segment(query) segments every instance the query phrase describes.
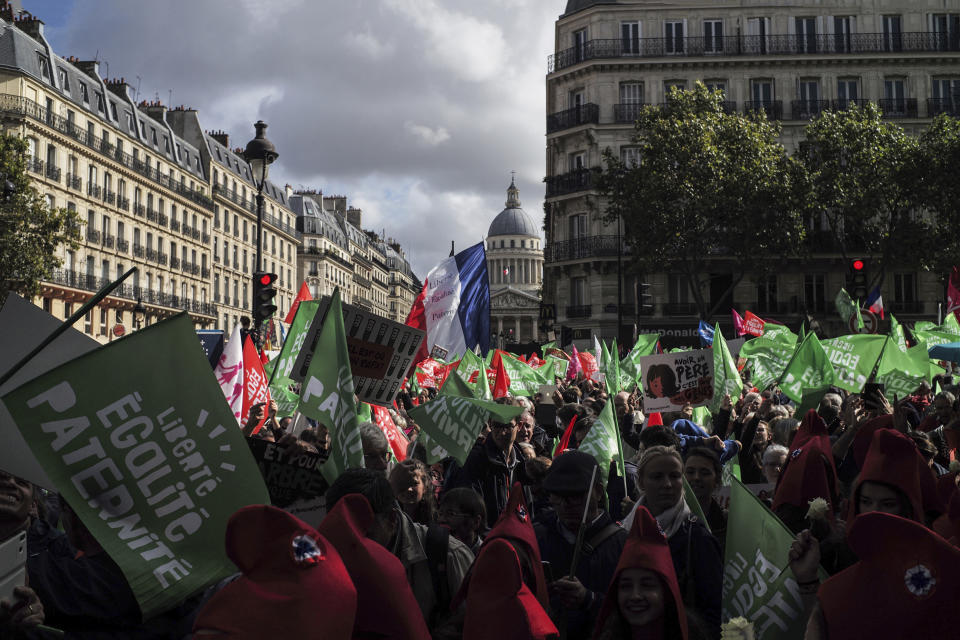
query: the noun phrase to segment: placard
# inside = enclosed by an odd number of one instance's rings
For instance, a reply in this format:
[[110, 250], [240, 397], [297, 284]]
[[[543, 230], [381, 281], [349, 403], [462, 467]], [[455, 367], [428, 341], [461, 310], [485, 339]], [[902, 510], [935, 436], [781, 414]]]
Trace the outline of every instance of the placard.
[[329, 486], [320, 470], [324, 461], [320, 454], [312, 452], [299, 452], [292, 458], [286, 454], [286, 448], [271, 442], [255, 438], [248, 440], [248, 444], [263, 477], [273, 505], [284, 509], [300, 499], [310, 500], [324, 495]]
[[[344, 323], [356, 393], [360, 401], [390, 407], [400, 387], [426, 334], [421, 330], [376, 315], [353, 305], [343, 304]], [[311, 361], [330, 302], [330, 296], [325, 296], [320, 300], [316, 314], [290, 373], [290, 377], [297, 382], [303, 382]]]
[[679, 411], [684, 405], [689, 404], [695, 407], [708, 405], [713, 396], [713, 382], [714, 370], [712, 350], [703, 349], [665, 354], [656, 354], [640, 358], [645, 412], [672, 411]]

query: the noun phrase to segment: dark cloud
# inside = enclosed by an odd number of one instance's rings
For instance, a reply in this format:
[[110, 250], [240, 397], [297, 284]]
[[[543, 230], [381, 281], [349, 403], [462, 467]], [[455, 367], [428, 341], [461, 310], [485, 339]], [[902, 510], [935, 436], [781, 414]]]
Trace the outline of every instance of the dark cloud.
[[278, 181], [344, 194], [365, 210], [364, 224], [400, 239], [420, 277], [448, 252], [450, 239], [462, 247], [480, 240], [493, 216], [502, 208], [511, 170], [515, 170], [525, 208], [539, 225], [542, 215], [544, 139], [544, 74], [553, 39], [553, 23], [565, 3], [561, 0], [354, 0], [347, 2], [296, 0], [169, 0], [165, 2], [130, 2], [126, 0], [83, 0], [72, 5], [68, 14], [45, 18], [43, 11], [66, 11], [62, 3], [23, 0], [26, 7], [48, 22], [48, 35], [59, 54], [106, 60], [110, 76], [124, 76], [134, 87], [139, 81], [141, 98], [168, 100], [198, 109], [205, 128], [229, 131], [233, 146], [242, 146], [253, 134], [251, 122], [263, 117], [282, 157], [272, 175]]

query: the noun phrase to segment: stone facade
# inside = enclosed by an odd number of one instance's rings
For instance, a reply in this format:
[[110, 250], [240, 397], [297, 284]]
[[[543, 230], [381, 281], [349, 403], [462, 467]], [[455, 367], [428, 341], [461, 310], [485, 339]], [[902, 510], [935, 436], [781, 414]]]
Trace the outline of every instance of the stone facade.
[[[960, 23], [960, 4], [946, 10], [941, 0], [879, 0], [872, 2], [794, 0], [773, 5], [745, 0], [720, 5], [689, 0], [595, 2], [588, 0], [571, 0], [555, 26], [555, 53], [549, 57], [547, 78], [546, 231], [544, 300], [556, 305], [557, 323], [572, 327], [579, 344], [587, 344], [593, 331], [609, 338], [617, 334], [618, 237], [616, 224], [603, 221], [604, 204], [592, 188], [593, 171], [602, 166], [602, 152], [609, 149], [627, 161], [632, 157], [633, 122], [640, 105], [662, 103], [670, 86], [690, 88], [697, 79], [725, 93], [726, 108], [740, 112], [761, 108], [783, 123], [782, 143], [792, 152], [801, 140], [804, 126], [815, 113], [864, 101], [877, 101], [886, 116], [915, 134], [938, 113], [960, 114]], [[821, 244], [810, 262], [789, 262], [770, 282], [745, 279], [734, 290], [733, 305], [788, 322], [807, 316], [838, 332], [832, 300], [839, 288], [847, 285], [848, 266]], [[697, 323], [692, 295], [669, 273], [621, 277], [621, 338], [635, 330], [665, 330]], [[882, 286], [883, 298], [899, 317], [931, 317], [943, 296], [938, 274], [894, 268]], [[651, 285], [654, 313], [637, 317], [636, 285], [641, 279]], [[830, 234], [820, 221], [811, 221], [811, 234]]]

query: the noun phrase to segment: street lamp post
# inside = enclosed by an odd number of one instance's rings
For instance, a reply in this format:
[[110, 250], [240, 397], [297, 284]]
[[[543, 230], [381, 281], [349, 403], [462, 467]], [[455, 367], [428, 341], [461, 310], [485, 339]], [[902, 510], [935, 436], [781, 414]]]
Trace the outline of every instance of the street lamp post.
[[[262, 269], [263, 216], [264, 204], [263, 189], [269, 173], [269, 165], [279, 157], [274, 145], [263, 135], [268, 125], [259, 119], [254, 125], [256, 132], [255, 138], [248, 143], [243, 154], [251, 169], [251, 175], [257, 189], [256, 198], [257, 215], [256, 224], [257, 239], [256, 244], [255, 272], [260, 273]], [[261, 345], [261, 338], [260, 334], [261, 320], [254, 312], [254, 336], [258, 349]]]

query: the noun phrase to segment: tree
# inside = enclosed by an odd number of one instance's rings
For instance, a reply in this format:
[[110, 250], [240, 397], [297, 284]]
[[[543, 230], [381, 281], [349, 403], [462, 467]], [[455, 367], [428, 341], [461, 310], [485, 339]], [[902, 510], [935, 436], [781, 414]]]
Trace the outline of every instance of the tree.
[[[927, 250], [919, 253], [920, 267], [946, 276], [954, 265], [960, 265], [960, 239], [955, 231], [960, 228], [960, 182], [957, 175], [960, 165], [960, 119], [941, 114], [919, 137], [919, 165], [923, 170], [918, 173], [918, 181], [923, 207], [927, 214], [926, 220], [932, 227], [933, 235], [928, 238]], [[930, 243], [929, 238], [935, 238], [935, 242]]]
[[28, 157], [26, 141], [16, 136], [0, 136], [0, 302], [12, 291], [27, 296], [36, 295], [43, 277], [61, 264], [54, 251], [61, 243], [76, 248], [79, 237], [79, 219], [76, 213], [65, 209], [49, 207], [45, 198], [32, 185], [26, 170]]
[[[725, 113], [720, 92], [711, 92], [699, 81], [691, 92], [673, 88], [664, 107], [645, 106], [639, 114], [633, 139], [639, 148], [639, 162], [628, 167], [608, 150], [598, 187], [607, 200], [606, 215], [612, 221], [621, 215], [638, 269], [646, 273], [677, 273], [687, 281], [702, 319], [710, 320], [721, 308], [739, 282], [748, 274], [761, 277], [770, 271], [774, 264], [797, 252], [802, 245], [805, 180], [802, 169], [778, 141], [780, 124], [768, 121], [763, 113], [746, 115]], [[708, 301], [709, 272], [729, 272], [731, 277], [724, 293]]]
[[932, 253], [929, 241], [935, 228], [932, 217], [918, 214], [923, 206], [922, 177], [925, 172], [918, 139], [908, 134], [899, 125], [883, 121], [881, 112], [875, 104], [871, 103], [861, 108], [853, 107], [845, 111], [823, 112], [806, 127], [806, 140], [799, 155], [807, 170], [811, 186], [811, 204], [816, 215], [824, 215], [829, 223], [828, 236], [849, 266], [854, 258], [866, 259], [869, 272], [867, 291], [883, 282], [887, 271], [893, 264], [923, 266], [927, 255]]

